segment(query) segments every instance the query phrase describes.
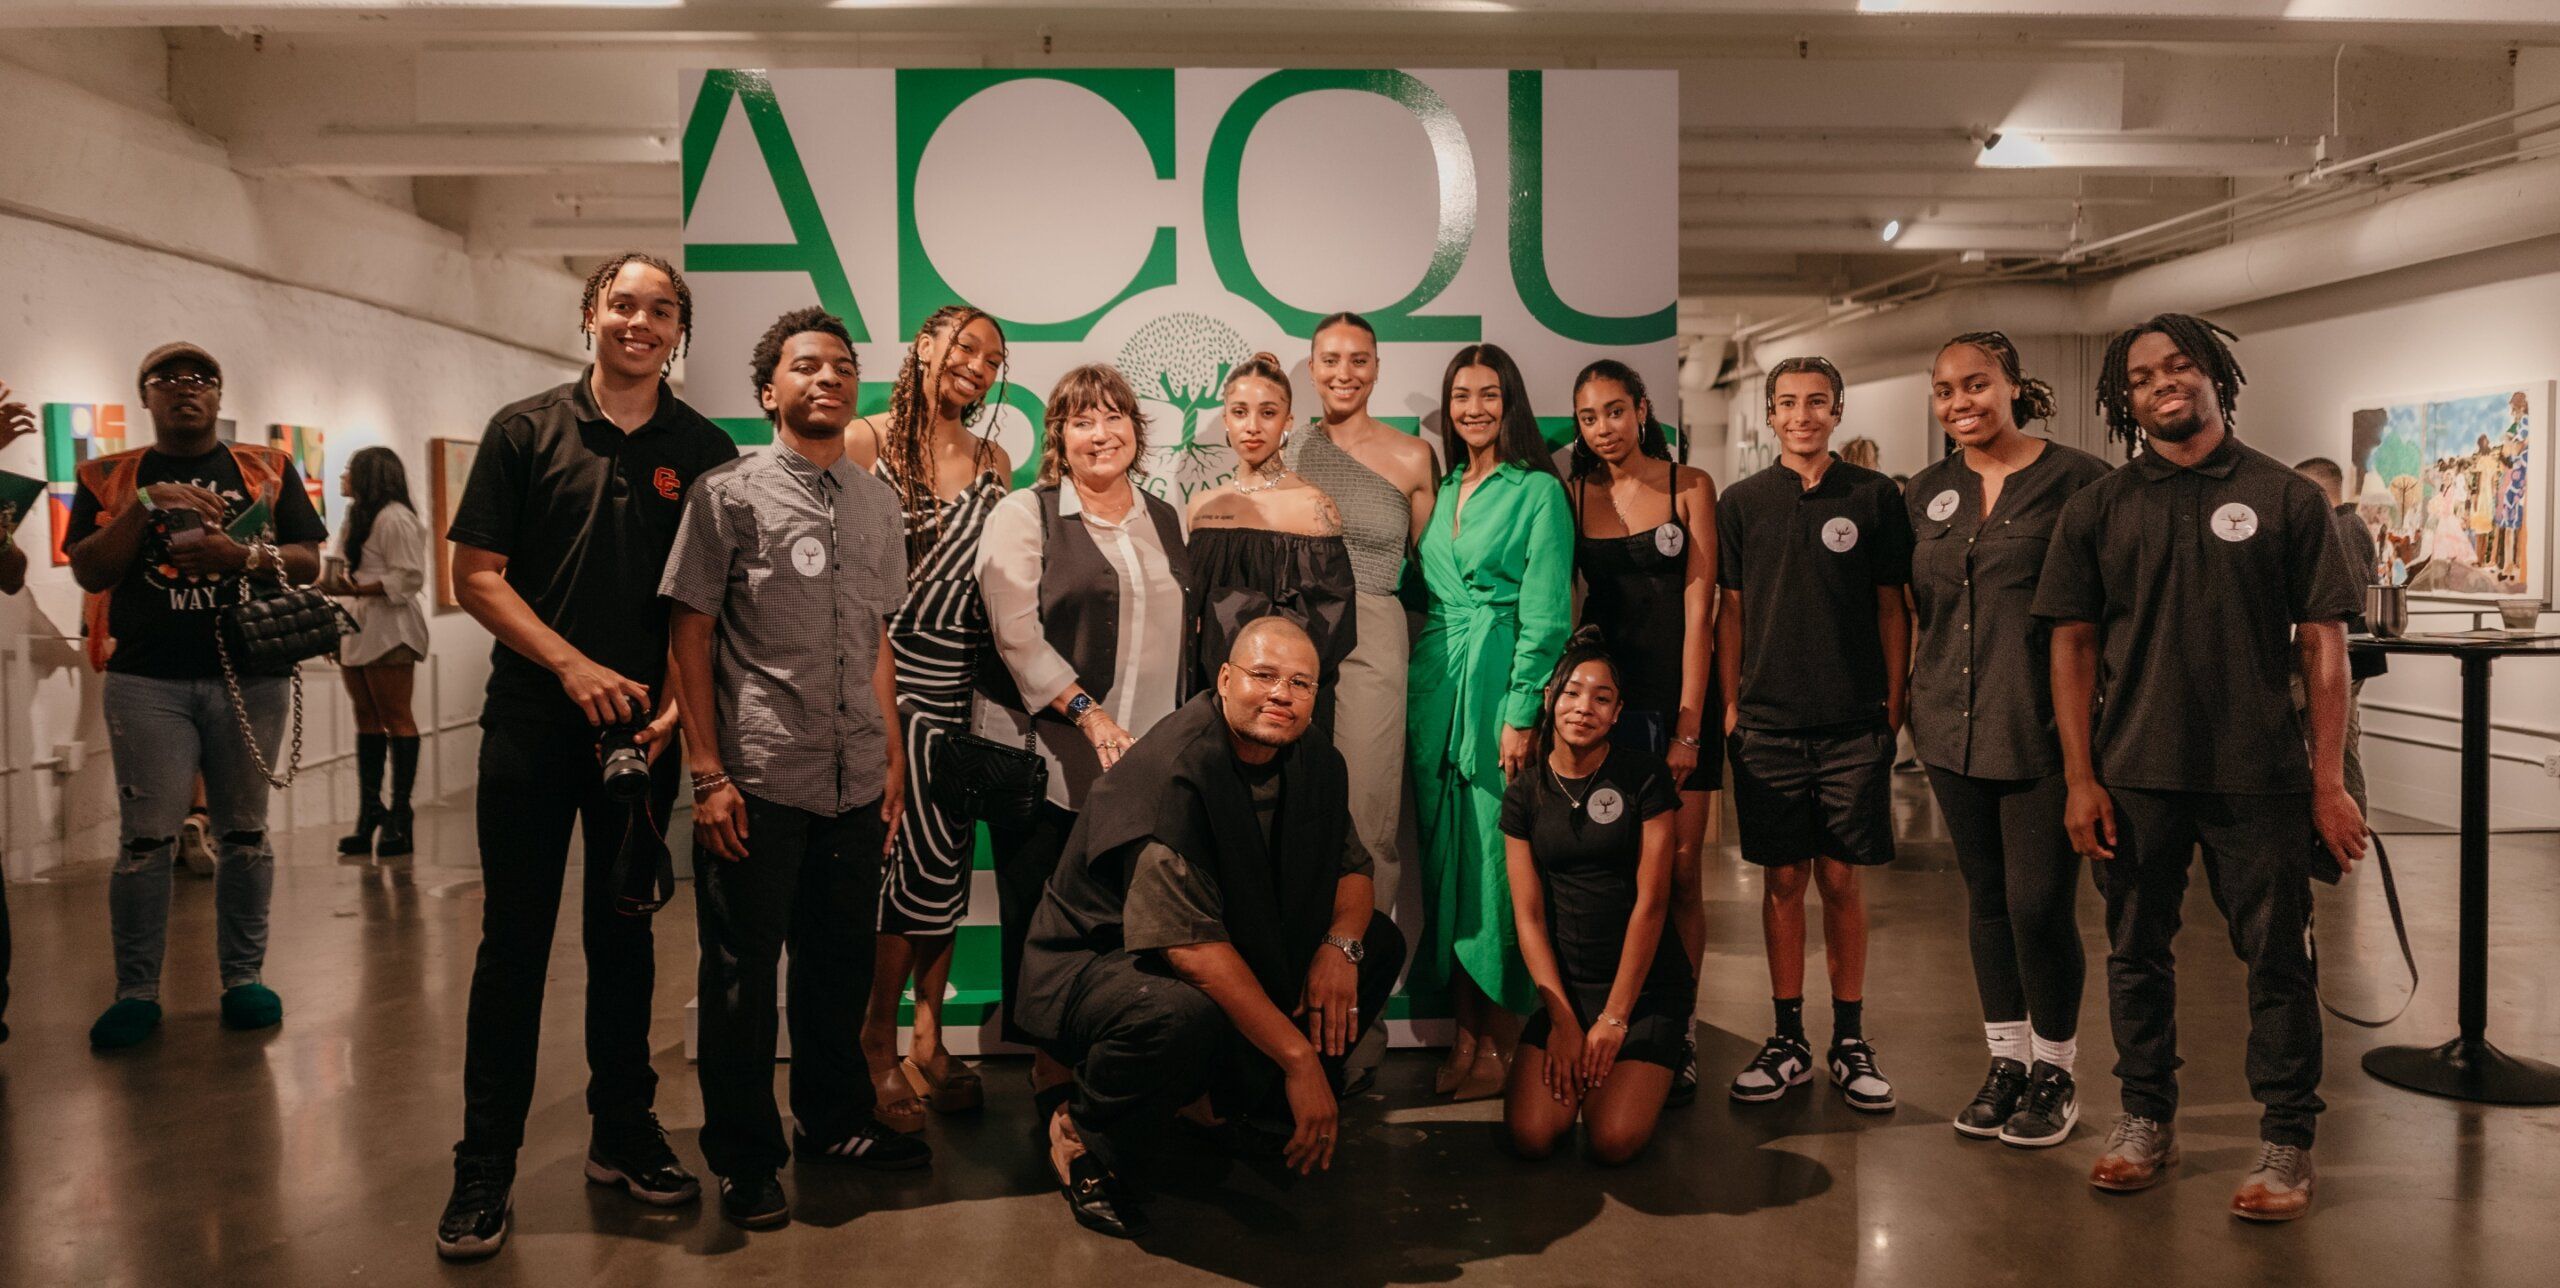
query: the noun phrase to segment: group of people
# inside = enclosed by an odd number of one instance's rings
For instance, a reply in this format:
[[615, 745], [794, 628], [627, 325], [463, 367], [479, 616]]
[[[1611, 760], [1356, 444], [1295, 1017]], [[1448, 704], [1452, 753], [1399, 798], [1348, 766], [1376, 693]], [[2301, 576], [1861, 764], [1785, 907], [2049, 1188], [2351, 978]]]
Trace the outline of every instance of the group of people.
[[[2217, 327], [2170, 313], [2120, 335], [2101, 365], [2098, 407], [2134, 456], [2123, 468], [2023, 432], [2055, 407], [1996, 331], [1950, 340], [1932, 369], [1932, 408], [1954, 449], [1904, 485], [1832, 453], [1845, 382], [1819, 357], [1776, 363], [1761, 389], [1778, 461], [1725, 490], [1676, 456], [1638, 373], [1603, 359], [1576, 377], [1570, 450], [1550, 451], [1517, 363], [1496, 344], [1464, 346], [1442, 373], [1438, 450], [1373, 418], [1377, 335], [1347, 312], [1315, 328], [1307, 366], [1322, 406], [1303, 416], [1275, 355], [1236, 362], [1221, 393], [1236, 477], [1180, 509], [1141, 486], [1149, 425], [1135, 390], [1109, 365], [1075, 367], [1048, 394], [1033, 487], [987, 429], [1009, 371], [1001, 323], [966, 306], [933, 313], [909, 343], [883, 414], [856, 417], [861, 371], [844, 322], [812, 307], [777, 318], [749, 358], [774, 445], [748, 456], [664, 382], [690, 337], [691, 295], [671, 265], [632, 253], [598, 267], [580, 302], [593, 365], [492, 418], [451, 525], [456, 598], [495, 638], [475, 797], [485, 906], [469, 1004], [463, 1135], [435, 1244], [447, 1258], [489, 1256], [505, 1242], [572, 826], [582, 832], [589, 1180], [665, 1206], [701, 1193], [656, 1117], [648, 1037], [666, 820], [689, 779], [695, 848], [704, 1152], [726, 1217], [749, 1229], [787, 1223], [786, 1161], [921, 1168], [925, 1115], [974, 1108], [987, 1093], [942, 1040], [941, 1005], [980, 823], [994, 851], [1007, 1040], [1028, 1047], [1052, 1168], [1078, 1222], [1123, 1237], [1147, 1228], [1124, 1161], [1171, 1126], [1311, 1172], [1332, 1162], [1342, 1097], [1373, 1077], [1391, 989], [1455, 1018], [1437, 1095], [1500, 1098], [1515, 1149], [1545, 1157], [1581, 1128], [1595, 1160], [1625, 1162], [1699, 1083], [1692, 1019], [1705, 940], [1700, 858], [1729, 771], [1743, 859], [1761, 868], [1774, 1030], [1728, 1089], [1737, 1102], [1777, 1101], [1821, 1072], [1856, 1110], [1896, 1106], [1861, 1014], [1869, 943], [1861, 872], [1892, 860], [1891, 770], [1906, 721], [1961, 860], [1990, 1066], [1957, 1131], [2034, 1148], [2069, 1136], [2084, 963], [2073, 908], [2082, 857], [2106, 899], [2108, 996], [2125, 1102], [2090, 1178], [2101, 1189], [2144, 1189], [2177, 1165], [2173, 939], [2195, 849], [2249, 971], [2249, 1065], [2264, 1142], [2232, 1210], [2270, 1220], [2308, 1210], [2322, 1043], [2304, 932], [2312, 851], [2355, 862], [2365, 831], [2347, 787], [2347, 624], [2361, 600], [2321, 490], [2233, 435], [2242, 375]], [[288, 460], [212, 438], [221, 371], [201, 347], [174, 345], [142, 364], [155, 444], [85, 468], [70, 543], [82, 587], [112, 596], [100, 625], [127, 840], [114, 877], [119, 999], [92, 1037], [110, 1047], [151, 1029], [182, 773], [203, 771], [220, 837], [225, 1022], [274, 1023], [281, 1005], [258, 979], [270, 861], [263, 792], [221, 683], [196, 672], [225, 578], [317, 578], [321, 532]], [[382, 622], [347, 684], [395, 771], [392, 803], [370, 803], [348, 848], [405, 848], [416, 732], [405, 698], [424, 633]], [[423, 534], [398, 487], [358, 457], [339, 594], [414, 597]], [[1832, 1025], [1817, 1063], [1804, 1018], [1807, 892], [1820, 892]], [[1411, 946], [1392, 919], [1409, 782], [1424, 904]], [[273, 747], [285, 681], [246, 677], [240, 715]], [[774, 1090], [777, 1027], [791, 1035], [789, 1135]]]

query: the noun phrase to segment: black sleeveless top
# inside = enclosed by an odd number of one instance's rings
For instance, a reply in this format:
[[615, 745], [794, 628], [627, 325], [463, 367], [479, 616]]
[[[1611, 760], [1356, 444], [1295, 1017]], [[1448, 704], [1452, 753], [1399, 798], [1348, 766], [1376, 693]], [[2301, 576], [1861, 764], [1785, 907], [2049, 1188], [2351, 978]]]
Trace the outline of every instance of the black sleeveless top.
[[1679, 710], [1684, 630], [1684, 596], [1689, 534], [1678, 504], [1675, 463], [1663, 462], [1672, 476], [1673, 519], [1645, 532], [1618, 537], [1591, 537], [1582, 532], [1582, 505], [1588, 481], [1578, 479], [1574, 489], [1577, 568], [1586, 586], [1582, 622], [1602, 630], [1617, 666], [1624, 708], [1671, 716]]

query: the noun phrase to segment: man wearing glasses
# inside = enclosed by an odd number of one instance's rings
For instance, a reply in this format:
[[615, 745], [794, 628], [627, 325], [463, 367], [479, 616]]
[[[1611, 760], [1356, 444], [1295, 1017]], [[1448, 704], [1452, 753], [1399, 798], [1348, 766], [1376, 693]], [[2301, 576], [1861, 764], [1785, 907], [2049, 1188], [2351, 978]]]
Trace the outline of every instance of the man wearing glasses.
[[1214, 686], [1150, 729], [1094, 787], [1028, 929], [1016, 1016], [1075, 1076], [1049, 1122], [1050, 1163], [1078, 1222], [1123, 1239], [1144, 1234], [1147, 1222], [1115, 1171], [1130, 1142], [1176, 1115], [1235, 1146], [1275, 1155], [1301, 1174], [1329, 1167], [1335, 1147], [1342, 1059], [1379, 1015], [1405, 956], [1399, 930], [1374, 908], [1369, 855], [1350, 830], [1345, 766], [1328, 738], [1303, 741], [1317, 697], [1318, 654], [1305, 631], [1284, 618], [1260, 618], [1241, 629]]

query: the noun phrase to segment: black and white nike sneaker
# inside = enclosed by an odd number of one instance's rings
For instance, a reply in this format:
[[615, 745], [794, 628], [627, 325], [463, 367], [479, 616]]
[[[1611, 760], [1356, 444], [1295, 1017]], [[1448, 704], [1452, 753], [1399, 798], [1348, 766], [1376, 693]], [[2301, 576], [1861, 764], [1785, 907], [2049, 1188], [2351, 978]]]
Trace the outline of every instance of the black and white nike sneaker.
[[2029, 1069], [2023, 1062], [2004, 1057], [1994, 1057], [1984, 1082], [1971, 1101], [1954, 1117], [1953, 1126], [1958, 1133], [1974, 1139], [1996, 1139], [2025, 1098], [2029, 1087]]
[[909, 1170], [929, 1165], [933, 1149], [923, 1140], [887, 1129], [874, 1121], [866, 1121], [851, 1134], [832, 1141], [821, 1141], [803, 1132], [795, 1132], [795, 1152], [806, 1161], [852, 1165], [874, 1170]]
[[1997, 1136], [2003, 1143], [2023, 1148], [2039, 1148], [2058, 1145], [2068, 1138], [2077, 1119], [2076, 1088], [2072, 1074], [2055, 1065], [2038, 1061], [2033, 1068], [2029, 1087], [2020, 1107], [2010, 1116]]
[[1680, 1067], [1676, 1069], [1665, 1099], [1666, 1107], [1678, 1107], [1693, 1103], [1698, 1095], [1700, 1084], [1700, 1072], [1694, 1032], [1683, 1043]]
[[454, 1187], [437, 1225], [436, 1250], [440, 1258], [456, 1261], [476, 1260], [492, 1256], [503, 1247], [511, 1228], [511, 1185], [515, 1166], [512, 1156], [457, 1155]]
[[1831, 1078], [1846, 1103], [1860, 1111], [1881, 1113], [1894, 1109], [1897, 1103], [1892, 1087], [1877, 1068], [1872, 1047], [1863, 1039], [1836, 1040], [1829, 1049], [1827, 1061]]
[[629, 1122], [609, 1125], [600, 1119], [593, 1133], [584, 1172], [591, 1183], [621, 1189], [640, 1202], [659, 1207], [676, 1207], [699, 1199], [701, 1187], [697, 1179], [678, 1161], [654, 1112], [648, 1112]]
[[1729, 1093], [1734, 1100], [1750, 1103], [1768, 1102], [1780, 1098], [1790, 1089], [1808, 1082], [1813, 1070], [1809, 1046], [1802, 1041], [1781, 1035], [1771, 1035], [1754, 1059], [1732, 1082]]

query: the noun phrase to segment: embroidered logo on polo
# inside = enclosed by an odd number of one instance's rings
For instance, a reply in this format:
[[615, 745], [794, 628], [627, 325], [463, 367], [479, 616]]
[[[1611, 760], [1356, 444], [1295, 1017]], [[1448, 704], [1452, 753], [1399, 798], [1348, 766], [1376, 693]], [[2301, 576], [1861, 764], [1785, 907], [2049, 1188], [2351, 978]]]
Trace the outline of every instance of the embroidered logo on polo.
[[1653, 539], [1658, 552], [1667, 557], [1678, 557], [1685, 548], [1685, 531], [1675, 523], [1666, 523], [1653, 530]]
[[682, 479], [672, 467], [660, 466], [655, 469], [652, 478], [652, 483], [656, 491], [664, 498], [671, 501], [680, 499], [682, 488]]
[[1587, 811], [1594, 821], [1601, 824], [1613, 823], [1625, 812], [1625, 801], [1623, 796], [1615, 787], [1602, 787], [1591, 795], [1586, 804]]
[[825, 571], [827, 558], [823, 543], [813, 536], [803, 536], [792, 546], [791, 555], [793, 564], [802, 575], [813, 578], [819, 576]]
[[1859, 530], [1853, 520], [1843, 516], [1833, 518], [1825, 523], [1821, 531], [1821, 538], [1825, 546], [1834, 552], [1845, 553], [1858, 544]]
[[2227, 542], [2237, 543], [2254, 536], [2259, 528], [2258, 514], [2249, 506], [2238, 501], [2223, 505], [2214, 512], [2210, 520], [2211, 529], [2215, 536]]
[[1953, 488], [1941, 492], [1931, 499], [1925, 512], [1929, 520], [1941, 522], [1945, 521], [1955, 514], [1960, 505], [1960, 496]]

